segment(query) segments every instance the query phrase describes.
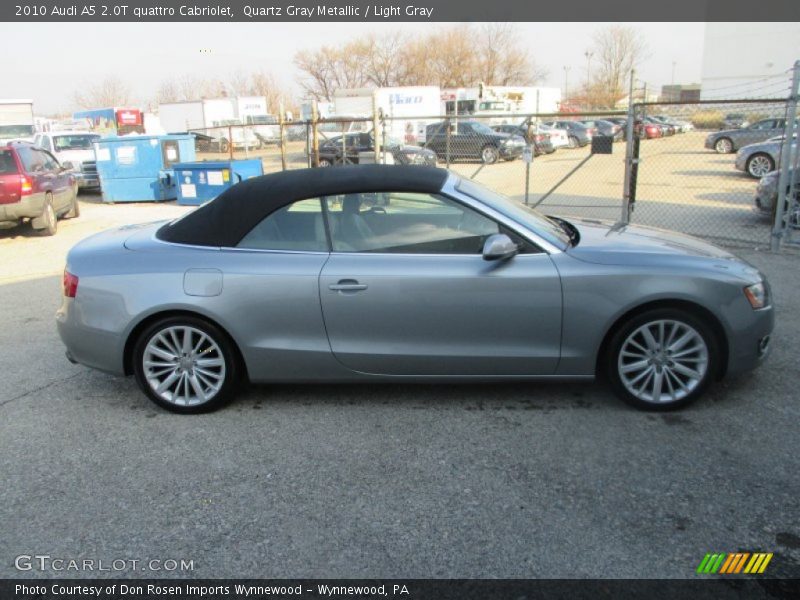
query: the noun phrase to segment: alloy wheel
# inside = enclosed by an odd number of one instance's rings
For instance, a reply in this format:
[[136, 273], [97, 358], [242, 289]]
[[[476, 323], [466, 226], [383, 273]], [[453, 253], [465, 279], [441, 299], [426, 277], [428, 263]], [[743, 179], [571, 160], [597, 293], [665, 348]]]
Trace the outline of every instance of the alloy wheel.
[[747, 168], [750, 175], [756, 178], [760, 178], [773, 170], [772, 162], [769, 157], [762, 154], [758, 154], [750, 158], [747, 164]]
[[684, 322], [670, 319], [661, 319], [645, 323], [629, 334], [622, 344], [617, 359], [617, 368], [620, 379], [627, 391], [640, 401], [656, 404], [677, 402], [691, 394], [703, 380], [709, 367], [709, 350], [704, 338], [696, 329]]
[[196, 328], [187, 326], [170, 326], [156, 332], [149, 340], [143, 352], [142, 361], [143, 372], [147, 382], [157, 396], [167, 403], [183, 407], [199, 406], [212, 400], [221, 391], [226, 379], [226, 362], [219, 344], [206, 333]]
[[721, 154], [725, 154], [730, 153], [733, 149], [732, 141], [726, 138], [723, 138], [718, 140], [715, 144], [715, 150]]

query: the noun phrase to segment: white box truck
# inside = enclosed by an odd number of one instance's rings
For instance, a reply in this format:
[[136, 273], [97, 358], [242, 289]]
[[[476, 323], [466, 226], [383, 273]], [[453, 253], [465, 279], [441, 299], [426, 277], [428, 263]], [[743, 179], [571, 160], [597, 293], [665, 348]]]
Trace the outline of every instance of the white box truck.
[[14, 140], [19, 140], [32, 141], [35, 131], [35, 123], [33, 111], [33, 101], [22, 99], [0, 99], [0, 142], [6, 142]]
[[177, 133], [191, 131], [196, 134], [198, 150], [207, 151], [228, 152], [231, 143], [235, 149], [257, 147], [259, 142], [253, 131], [242, 128], [242, 122], [237, 116], [237, 108], [233, 98], [218, 98], [159, 104], [158, 117], [162, 128], [168, 133]]
[[386, 135], [407, 144], [425, 143], [425, 126], [437, 121], [441, 110], [441, 89], [437, 86], [405, 86], [407, 87], [363, 88], [337, 90], [334, 94], [335, 116], [372, 117], [374, 109], [382, 112], [386, 119]]

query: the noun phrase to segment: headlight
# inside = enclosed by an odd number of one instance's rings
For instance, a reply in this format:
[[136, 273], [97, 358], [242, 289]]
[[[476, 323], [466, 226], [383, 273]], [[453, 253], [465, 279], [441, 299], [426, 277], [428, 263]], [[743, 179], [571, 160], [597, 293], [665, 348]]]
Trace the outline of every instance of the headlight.
[[748, 286], [743, 289], [745, 295], [753, 309], [761, 309], [768, 305], [768, 300], [766, 288], [763, 282], [759, 282], [759, 283]]

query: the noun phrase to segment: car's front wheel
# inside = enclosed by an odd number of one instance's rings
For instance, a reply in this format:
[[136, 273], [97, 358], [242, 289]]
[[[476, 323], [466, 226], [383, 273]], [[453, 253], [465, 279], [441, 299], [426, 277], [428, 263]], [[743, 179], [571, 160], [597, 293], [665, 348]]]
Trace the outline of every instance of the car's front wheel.
[[569, 136], [568, 140], [568, 144], [569, 148], [573, 148], [571, 149], [577, 148], [581, 145], [577, 137], [573, 136]]
[[237, 358], [233, 347], [227, 336], [217, 327], [201, 319], [188, 316], [163, 318], [147, 327], [139, 337], [134, 349], [134, 371], [137, 382], [142, 390], [153, 402], [170, 411], [180, 413], [199, 413], [216, 409], [232, 397], [238, 383], [238, 371]]
[[716, 152], [720, 154], [725, 154], [733, 152], [733, 145], [732, 141], [728, 138], [723, 137], [716, 141], [714, 147]]
[[748, 158], [746, 165], [747, 173], [754, 178], [760, 178], [775, 169], [775, 163], [770, 155], [762, 153], [757, 153]]
[[481, 158], [484, 164], [493, 164], [497, 162], [500, 156], [498, 149], [492, 145], [487, 145], [482, 149], [481, 154]]
[[674, 309], [656, 309], [639, 314], [621, 326], [614, 334], [609, 344], [606, 359], [606, 372], [613, 389], [625, 402], [639, 409], [655, 411], [672, 410], [687, 405], [699, 397], [709, 385], [718, 369], [719, 347], [714, 333], [703, 321], [686, 311]]

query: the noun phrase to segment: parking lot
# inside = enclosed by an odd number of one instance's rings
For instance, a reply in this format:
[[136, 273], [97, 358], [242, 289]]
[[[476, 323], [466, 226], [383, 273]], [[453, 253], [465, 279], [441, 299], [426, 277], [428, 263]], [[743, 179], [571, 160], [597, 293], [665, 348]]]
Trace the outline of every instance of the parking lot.
[[[760, 371], [718, 384], [701, 402], [679, 413], [659, 415], [636, 412], [619, 403], [602, 385], [566, 383], [451, 386], [372, 385], [256, 386], [220, 412], [184, 418], [155, 408], [129, 379], [117, 379], [67, 362], [53, 324], [66, 250], [79, 239], [109, 226], [175, 217], [187, 209], [173, 205], [105, 204], [85, 195], [80, 219], [62, 222], [56, 237], [39, 237], [27, 227], [0, 232], [0, 322], [5, 350], [0, 356], [4, 384], [0, 392], [0, 453], [5, 484], [0, 490], [3, 548], [0, 573], [7, 578], [39, 574], [14, 570], [14, 556], [40, 553], [63, 558], [193, 560], [193, 577], [690, 577], [707, 551], [775, 551], [769, 574], [800, 577], [800, 482], [797, 477], [800, 448], [796, 425], [800, 413], [794, 382], [800, 343], [800, 266], [796, 254], [743, 253], [771, 278], [778, 312], [773, 355]], [[598, 198], [619, 197], [616, 175], [599, 170], [606, 161], [621, 176], [622, 146], [610, 157], [594, 157], [587, 168]], [[534, 164], [535, 184], [544, 190], [547, 163], [575, 159], [565, 150]], [[703, 170], [721, 157], [698, 149], [685, 168]], [[723, 180], [732, 187], [750, 188], [754, 182], [738, 175]], [[124, 576], [187, 576], [187, 572], [132, 572]], [[495, 168], [520, 169], [520, 161]]]

